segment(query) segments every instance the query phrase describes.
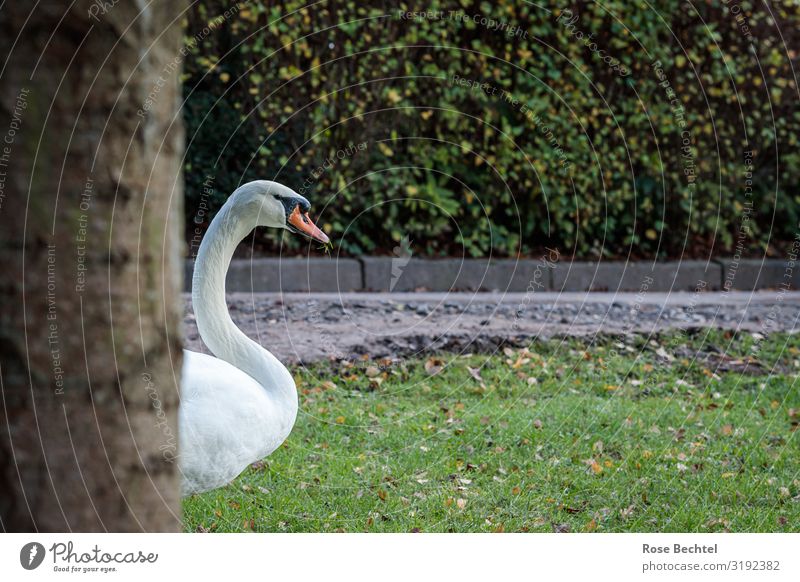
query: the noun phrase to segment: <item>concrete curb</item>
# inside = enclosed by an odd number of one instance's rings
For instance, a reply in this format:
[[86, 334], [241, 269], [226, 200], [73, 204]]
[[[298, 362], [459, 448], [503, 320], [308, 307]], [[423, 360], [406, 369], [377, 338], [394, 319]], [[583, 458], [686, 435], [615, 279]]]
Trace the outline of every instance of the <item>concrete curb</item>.
[[662, 263], [642, 262], [619, 263], [615, 262], [591, 263], [583, 262], [563, 263], [556, 265], [554, 273], [554, 291], [669, 291], [719, 290], [722, 282], [722, 267], [717, 264], [698, 261], [683, 261]]
[[789, 290], [797, 290], [800, 286], [800, 262], [795, 266], [795, 260], [786, 261], [769, 259], [763, 261], [759, 259], [744, 259], [737, 261], [730, 259], [720, 259], [716, 261], [722, 268], [722, 288], [726, 290], [733, 290], [750, 291], [767, 288], [785, 288]]
[[[363, 290], [361, 263], [355, 259], [331, 259], [319, 258], [297, 259], [260, 258], [251, 260], [237, 259], [232, 261], [226, 277], [226, 292], [308, 292], [312, 291], [329, 292], [345, 292]], [[191, 291], [191, 278], [194, 264], [192, 260], [186, 263], [184, 290]]]
[[[793, 290], [800, 289], [800, 263], [773, 259], [753, 260], [718, 259], [708, 263], [704, 261], [658, 262], [593, 262], [540, 259], [430, 259], [375, 257], [364, 257], [357, 259], [333, 258], [283, 259], [278, 258], [240, 259], [232, 261], [226, 280], [227, 292], [339, 292], [362, 291], [390, 292], [429, 291], [571, 292], [576, 291], [615, 291], [628, 292], [701, 291], [780, 289]], [[190, 290], [193, 261], [187, 261], [184, 288]]]
[[398, 258], [364, 257], [360, 259], [363, 266], [365, 291], [399, 292], [420, 290], [443, 291], [525, 291], [529, 285], [542, 291], [550, 289], [552, 284], [551, 267], [543, 261], [517, 261], [509, 259], [417, 259], [403, 260]]

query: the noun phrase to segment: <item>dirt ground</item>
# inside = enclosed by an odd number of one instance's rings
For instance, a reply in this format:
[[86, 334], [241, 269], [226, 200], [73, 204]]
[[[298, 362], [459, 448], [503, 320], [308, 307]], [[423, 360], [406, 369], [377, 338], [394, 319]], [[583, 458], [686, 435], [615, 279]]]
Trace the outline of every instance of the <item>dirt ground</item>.
[[[712, 327], [766, 334], [777, 331], [796, 332], [800, 327], [800, 293], [771, 291], [755, 293], [652, 293], [647, 294], [577, 293], [504, 294], [480, 293], [411, 293], [380, 294], [356, 293], [229, 294], [228, 303], [233, 321], [247, 334], [287, 363], [307, 363], [327, 359], [349, 359], [366, 354], [374, 358], [412, 356], [417, 354], [444, 351], [463, 353], [493, 351], [502, 345], [528, 346], [538, 340], [567, 335], [577, 336], [631, 333], [650, 334], [669, 329]], [[186, 348], [206, 352], [197, 332], [190, 298], [187, 294], [184, 324]]]

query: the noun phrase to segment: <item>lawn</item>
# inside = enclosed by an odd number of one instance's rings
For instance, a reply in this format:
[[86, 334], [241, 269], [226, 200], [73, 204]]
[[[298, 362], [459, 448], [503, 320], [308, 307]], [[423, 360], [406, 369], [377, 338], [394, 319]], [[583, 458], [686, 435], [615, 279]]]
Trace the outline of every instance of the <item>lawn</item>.
[[795, 377], [800, 369], [800, 336], [776, 334], [764, 339], [757, 334], [702, 331], [647, 337], [540, 340], [527, 349], [504, 349], [493, 355], [445, 354], [400, 362], [361, 361], [349, 366], [326, 364], [293, 370], [301, 394], [298, 421], [288, 441], [264, 462], [253, 465], [231, 485], [183, 501], [186, 531], [504, 532], [737, 531], [800, 531], [800, 400]]

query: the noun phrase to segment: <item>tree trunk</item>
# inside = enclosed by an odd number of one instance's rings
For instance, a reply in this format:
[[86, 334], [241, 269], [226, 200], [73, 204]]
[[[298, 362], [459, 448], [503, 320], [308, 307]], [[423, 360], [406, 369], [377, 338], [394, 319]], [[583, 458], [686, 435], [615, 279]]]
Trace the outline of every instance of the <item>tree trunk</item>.
[[183, 132], [179, 108], [183, 1], [128, 2], [79, 0], [73, 3], [46, 0], [40, 3], [5, 2], [0, 14], [0, 164], [0, 410], [0, 528], [9, 531], [171, 531], [181, 528], [176, 458], [178, 388], [181, 358], [179, 289], [180, 273]]

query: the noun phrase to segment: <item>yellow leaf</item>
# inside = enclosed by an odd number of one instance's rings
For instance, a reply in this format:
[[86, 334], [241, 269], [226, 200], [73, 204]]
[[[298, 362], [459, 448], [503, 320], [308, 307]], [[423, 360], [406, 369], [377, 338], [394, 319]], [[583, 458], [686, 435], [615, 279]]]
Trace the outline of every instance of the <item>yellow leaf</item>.
[[393, 89], [390, 89], [387, 93], [387, 97], [389, 101], [393, 104], [395, 104], [402, 100], [402, 96], [399, 93], [399, 92]]

